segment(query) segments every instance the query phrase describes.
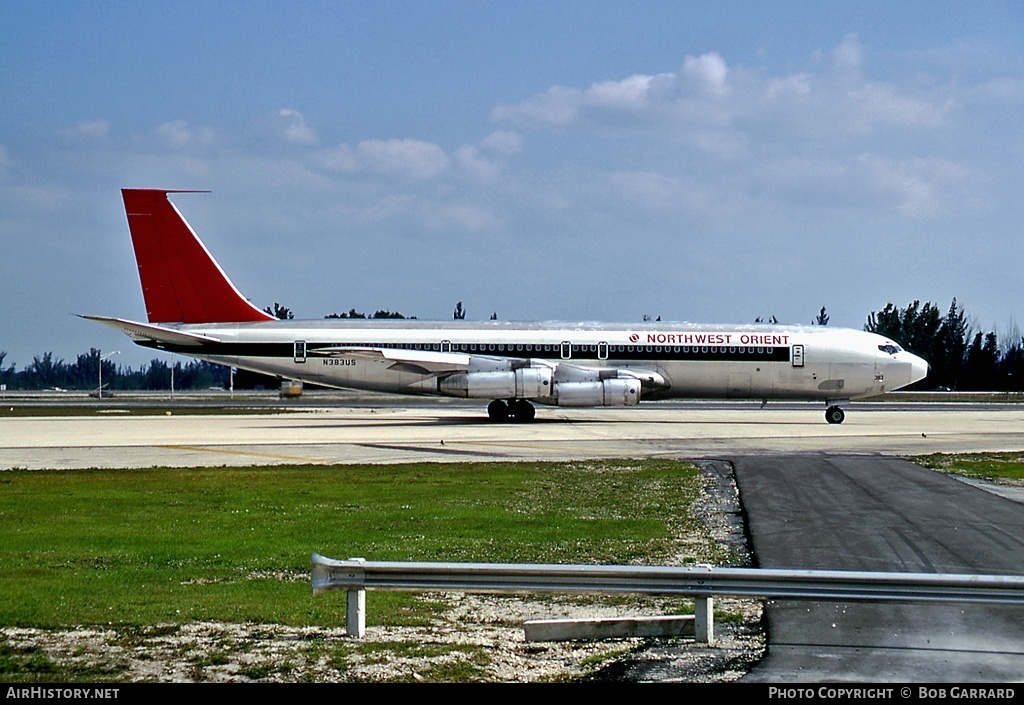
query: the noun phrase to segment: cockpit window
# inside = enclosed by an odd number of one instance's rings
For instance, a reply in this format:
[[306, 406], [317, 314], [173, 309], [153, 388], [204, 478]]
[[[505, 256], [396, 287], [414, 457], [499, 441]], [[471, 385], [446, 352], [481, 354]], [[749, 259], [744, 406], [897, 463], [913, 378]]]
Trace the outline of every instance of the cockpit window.
[[883, 345], [878, 345], [878, 349], [891, 355], [893, 355], [901, 351], [901, 349], [899, 346], [892, 343], [887, 343]]

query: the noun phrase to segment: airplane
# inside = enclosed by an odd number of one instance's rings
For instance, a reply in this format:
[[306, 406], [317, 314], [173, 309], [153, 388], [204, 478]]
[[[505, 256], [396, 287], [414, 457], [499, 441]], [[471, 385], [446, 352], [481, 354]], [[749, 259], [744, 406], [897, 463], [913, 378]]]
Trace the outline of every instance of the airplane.
[[488, 400], [487, 413], [491, 421], [534, 421], [536, 404], [564, 407], [633, 407], [641, 401], [678, 398], [823, 401], [826, 419], [831, 425], [844, 422], [843, 404], [907, 386], [927, 377], [929, 364], [888, 338], [869, 332], [820, 326], [746, 325], [706, 325], [687, 323], [535, 323], [352, 319], [280, 320], [257, 308], [239, 292], [168, 196], [196, 191], [124, 188], [122, 194], [147, 311], [147, 323], [96, 315], [81, 316], [125, 332], [136, 344], [230, 366], [327, 387]]

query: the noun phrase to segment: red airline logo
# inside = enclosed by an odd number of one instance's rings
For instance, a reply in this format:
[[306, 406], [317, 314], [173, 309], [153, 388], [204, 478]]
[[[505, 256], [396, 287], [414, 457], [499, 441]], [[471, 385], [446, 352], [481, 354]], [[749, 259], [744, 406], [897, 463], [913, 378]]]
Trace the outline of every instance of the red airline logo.
[[[658, 333], [652, 332], [646, 334], [645, 344], [674, 345], [703, 345], [784, 346], [789, 345], [789, 334], [749, 333]], [[639, 334], [634, 333], [629, 335], [629, 341], [633, 343], [642, 342]]]

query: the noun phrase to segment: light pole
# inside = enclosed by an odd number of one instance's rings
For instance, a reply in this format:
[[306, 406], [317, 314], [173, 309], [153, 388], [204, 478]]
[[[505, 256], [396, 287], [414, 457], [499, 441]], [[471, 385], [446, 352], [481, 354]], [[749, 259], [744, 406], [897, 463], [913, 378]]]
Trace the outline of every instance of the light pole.
[[107, 358], [120, 353], [120, 351], [113, 351], [105, 355], [99, 356], [98, 363], [98, 400], [102, 400], [102, 391], [103, 387], [102, 378], [102, 362]]

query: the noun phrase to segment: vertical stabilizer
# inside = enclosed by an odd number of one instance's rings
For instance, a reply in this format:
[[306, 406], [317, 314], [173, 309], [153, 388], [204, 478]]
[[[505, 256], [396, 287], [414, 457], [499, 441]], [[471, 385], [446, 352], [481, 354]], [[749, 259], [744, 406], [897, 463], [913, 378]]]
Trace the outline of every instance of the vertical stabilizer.
[[181, 191], [158, 189], [121, 189], [139, 272], [149, 323], [212, 323], [275, 320], [270, 316], [251, 304], [234, 286], [175, 206], [167, 199], [167, 194]]

